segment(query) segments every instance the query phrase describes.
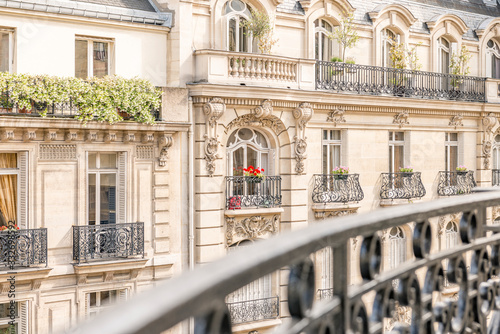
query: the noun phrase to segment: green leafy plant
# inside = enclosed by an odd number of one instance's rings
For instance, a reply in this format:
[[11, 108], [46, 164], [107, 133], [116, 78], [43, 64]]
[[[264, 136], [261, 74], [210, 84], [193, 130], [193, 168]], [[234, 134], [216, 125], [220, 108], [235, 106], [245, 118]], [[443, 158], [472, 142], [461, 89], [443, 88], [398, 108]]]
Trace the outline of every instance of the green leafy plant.
[[355, 59], [352, 57], [347, 57], [345, 61], [346, 64], [355, 64]]
[[35, 106], [45, 108], [40, 114], [46, 117], [47, 109], [55, 103], [71, 103], [79, 112], [76, 118], [85, 122], [94, 119], [103, 122], [115, 123], [124, 119], [118, 113], [126, 113], [137, 122], [153, 124], [154, 119], [150, 111], [160, 108], [162, 92], [146, 80], [137, 78], [127, 79], [117, 76], [108, 76], [101, 78], [93, 78], [86, 80], [71, 77], [67, 78], [44, 75], [13, 74], [5, 72], [0, 72], [0, 92], [8, 92], [8, 97], [5, 93], [1, 95], [0, 101], [2, 108], [11, 108], [16, 106], [21, 110], [30, 110]]
[[389, 51], [392, 67], [398, 69], [408, 69], [417, 71], [421, 69], [422, 65], [419, 62], [417, 51], [417, 47], [423, 44], [420, 42], [413, 46], [414, 47], [409, 48], [403, 43], [399, 43], [393, 39], [391, 39], [391, 47]]
[[357, 32], [354, 25], [354, 12], [348, 12], [342, 11], [342, 17], [340, 21], [340, 26], [336, 27], [330, 35], [329, 33], [329, 38], [337, 41], [341, 45], [342, 55], [341, 59], [344, 61], [347, 49], [355, 47], [355, 46], [359, 39]]
[[414, 171], [412, 167], [411, 166], [407, 166], [405, 167], [401, 167], [399, 168], [399, 172], [406, 173], [412, 173]]
[[[458, 53], [454, 52], [451, 57], [450, 66], [451, 74], [462, 76], [467, 76], [470, 72], [470, 68], [468, 64], [472, 56], [465, 45], [462, 44], [460, 51]], [[464, 81], [460, 78], [455, 78], [451, 80], [451, 85], [456, 88]]]
[[263, 54], [270, 54], [273, 46], [278, 40], [274, 38], [274, 21], [266, 13], [255, 10], [251, 10], [251, 17], [247, 20], [240, 20], [240, 27], [245, 28], [249, 31], [245, 34], [251, 35], [251, 36], [258, 41], [258, 45], [259, 51]]
[[349, 173], [349, 167], [343, 166], [337, 166], [333, 169], [332, 174], [337, 175], [345, 175]]
[[341, 58], [337, 57], [332, 57], [330, 61], [333, 62], [343, 62]]
[[466, 172], [468, 170], [466, 166], [461, 165], [457, 167], [456, 166], [456, 171], [459, 172]]

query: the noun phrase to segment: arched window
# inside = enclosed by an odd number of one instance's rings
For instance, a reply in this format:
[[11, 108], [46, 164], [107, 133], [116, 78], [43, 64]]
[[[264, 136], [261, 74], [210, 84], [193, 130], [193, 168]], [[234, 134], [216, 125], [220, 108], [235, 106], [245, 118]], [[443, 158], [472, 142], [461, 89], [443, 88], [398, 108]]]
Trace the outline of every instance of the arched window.
[[493, 165], [493, 169], [500, 169], [500, 135], [496, 135], [494, 139], [494, 142], [492, 155]]
[[400, 264], [406, 261], [407, 257], [407, 245], [405, 233], [401, 227], [395, 227], [390, 230], [389, 235], [389, 251], [390, 249], [389, 258], [389, 264], [388, 269], [392, 269], [397, 267]]
[[489, 40], [487, 44], [486, 53], [486, 72], [487, 70], [486, 76], [496, 79], [500, 79], [500, 48], [497, 43], [497, 42], [493, 40]]
[[247, 128], [242, 128], [233, 132], [229, 137], [227, 146], [228, 162], [228, 175], [237, 176], [243, 175], [243, 169], [252, 166], [266, 169], [265, 170], [265, 175], [273, 175], [273, 151], [267, 138], [261, 132]]
[[400, 43], [400, 35], [396, 34], [392, 31], [388, 29], [384, 29], [381, 33], [382, 49], [381, 53], [382, 57], [382, 66], [385, 67], [393, 67], [392, 58], [391, 60], [390, 51], [391, 47], [396, 43]]
[[446, 225], [445, 230], [445, 249], [449, 249], [452, 248], [458, 244], [458, 228], [456, 223], [451, 221]]
[[251, 52], [257, 50], [256, 43], [253, 39], [247, 28], [241, 26], [241, 22], [248, 20], [251, 16], [251, 12], [249, 6], [245, 3], [239, 0], [229, 0], [224, 6], [223, 11], [223, 15], [227, 21], [227, 47], [229, 51], [244, 52]]
[[325, 61], [331, 61], [332, 57], [339, 57], [339, 46], [337, 42], [329, 38], [333, 31], [334, 27], [330, 23], [325, 20], [321, 19], [314, 20], [315, 32], [315, 59]]
[[438, 71], [441, 73], [450, 73], [450, 61], [454, 46], [455, 43], [450, 43], [446, 38], [442, 37], [441, 36], [438, 40]]

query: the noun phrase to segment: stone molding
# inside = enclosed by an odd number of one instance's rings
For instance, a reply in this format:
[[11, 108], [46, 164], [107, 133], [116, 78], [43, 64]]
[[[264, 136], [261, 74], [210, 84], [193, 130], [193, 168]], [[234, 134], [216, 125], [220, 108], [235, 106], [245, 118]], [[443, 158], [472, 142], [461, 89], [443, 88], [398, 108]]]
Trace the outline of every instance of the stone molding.
[[266, 238], [279, 232], [279, 225], [281, 218], [281, 214], [275, 214], [273, 215], [258, 215], [243, 217], [240, 216], [232, 217], [225, 216], [226, 224], [226, 243], [227, 247], [245, 240], [254, 240]]
[[204, 136], [205, 142], [205, 151], [206, 169], [209, 175], [213, 176], [216, 168], [215, 165], [215, 160], [219, 158], [218, 153], [218, 148], [220, 143], [218, 139], [217, 130], [218, 121], [225, 112], [226, 106], [224, 102], [220, 97], [214, 97], [203, 106], [203, 111], [205, 115], [206, 125], [206, 132]]
[[463, 121], [463, 116], [460, 114], [456, 115], [455, 115], [450, 118], [450, 121], [448, 125], [454, 127], [456, 130], [457, 128], [458, 127], [463, 126], [462, 119]]
[[284, 131], [286, 131], [286, 127], [279, 118], [273, 115], [266, 117], [261, 118], [257, 118], [255, 114], [245, 114], [235, 119], [228, 124], [225, 129], [225, 134], [227, 134], [231, 129], [235, 128], [250, 127], [248, 126], [254, 127], [269, 128], [278, 136]]
[[346, 121], [345, 116], [344, 118], [345, 110], [342, 108], [339, 107], [335, 109], [330, 111], [327, 117], [326, 121], [329, 122], [333, 123], [334, 126], [338, 126], [336, 125], [340, 123], [345, 123]]
[[153, 160], [154, 158], [154, 148], [153, 146], [137, 145], [136, 148], [136, 155], [137, 159], [142, 160]]
[[395, 115], [393, 120], [393, 124], [397, 124], [401, 129], [404, 125], [406, 125], [410, 124], [408, 119], [409, 117], [409, 115], [408, 110], [403, 110], [403, 111]]
[[172, 136], [165, 134], [163, 134], [159, 139], [159, 144], [160, 152], [158, 160], [159, 162], [159, 166], [162, 167], [166, 167], [166, 165], [168, 158], [168, 150], [173, 144], [173, 140]]
[[323, 219], [331, 217], [340, 217], [349, 215], [357, 213], [357, 211], [360, 207], [360, 205], [340, 204], [314, 204], [312, 207], [313, 212], [316, 219]]
[[306, 126], [309, 120], [312, 118], [314, 111], [310, 103], [304, 102], [299, 105], [299, 107], [293, 110], [293, 115], [296, 121], [296, 135], [294, 136], [295, 146], [295, 155], [296, 165], [295, 169], [296, 173], [300, 175], [304, 173], [305, 169], [304, 161], [307, 157], [306, 153], [307, 147], [307, 138], [305, 135]]
[[76, 149], [76, 145], [72, 144], [40, 144], [39, 149], [39, 160], [76, 160], [77, 158]]

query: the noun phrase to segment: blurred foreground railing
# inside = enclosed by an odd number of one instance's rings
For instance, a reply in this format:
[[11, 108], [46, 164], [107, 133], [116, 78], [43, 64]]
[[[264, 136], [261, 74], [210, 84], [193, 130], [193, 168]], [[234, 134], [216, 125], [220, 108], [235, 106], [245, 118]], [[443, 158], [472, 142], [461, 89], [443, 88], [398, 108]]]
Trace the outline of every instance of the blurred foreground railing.
[[[500, 326], [499, 305], [495, 298], [499, 298], [500, 284], [499, 279], [492, 276], [500, 270], [500, 234], [486, 234], [487, 229], [500, 231], [500, 227], [486, 226], [487, 208], [500, 205], [500, 191], [485, 192], [415, 204], [386, 208], [361, 215], [332, 218], [295, 232], [286, 233], [241, 250], [175, 278], [137, 296], [130, 301], [98, 316], [85, 324], [80, 324], [72, 333], [159, 333], [195, 316], [195, 333], [231, 333], [230, 313], [224, 301], [228, 294], [259, 278], [284, 268], [290, 269], [288, 282], [280, 282], [288, 287], [286, 299], [291, 318], [284, 318], [276, 333], [383, 333], [384, 318], [392, 318], [396, 302], [411, 314], [411, 324], [407, 325], [395, 322], [394, 333], [460, 333], [464, 332], [487, 333], [487, 326]], [[406, 257], [410, 259], [387, 272], [380, 272], [383, 244], [381, 232], [414, 221], [413, 235], [407, 235], [413, 252]], [[330, 246], [333, 252], [333, 289], [331, 298], [315, 303], [315, 267], [311, 254]], [[435, 218], [458, 212], [463, 212], [459, 225], [459, 232], [462, 243], [449, 249], [430, 252], [432, 244], [437, 238], [430, 224], [438, 224]], [[349, 254], [350, 238], [359, 237], [359, 271], [364, 281], [350, 286], [348, 269], [351, 261]], [[458, 299], [435, 298], [435, 292], [443, 290], [444, 269], [449, 282], [459, 286]], [[447, 259], [448, 267], [443, 268], [443, 262]], [[487, 316], [494, 312], [487, 325]]]

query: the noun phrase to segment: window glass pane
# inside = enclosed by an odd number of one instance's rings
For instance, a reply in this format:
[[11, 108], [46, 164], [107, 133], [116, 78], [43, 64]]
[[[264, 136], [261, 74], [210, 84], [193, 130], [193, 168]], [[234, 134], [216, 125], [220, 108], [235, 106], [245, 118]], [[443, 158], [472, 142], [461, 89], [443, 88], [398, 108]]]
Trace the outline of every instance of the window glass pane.
[[89, 153], [88, 156], [88, 165], [90, 169], [94, 169], [97, 168], [96, 163], [96, 153]]
[[250, 140], [253, 136], [253, 131], [247, 128], [242, 128], [244, 129], [240, 129], [238, 133], [239, 138], [243, 140]]
[[109, 48], [109, 43], [101, 42], [93, 42], [93, 76], [98, 77], [102, 77], [109, 74], [108, 73]]
[[84, 79], [88, 78], [88, 50], [87, 41], [83, 40], [75, 40], [75, 77]]
[[257, 156], [257, 152], [253, 149], [251, 147], [247, 147], [247, 165], [246, 167], [250, 166], [257, 167], [263, 167], [258, 165]]
[[320, 45], [319, 47], [320, 34], [321, 33], [317, 32], [315, 34], [315, 59], [320, 60]]
[[100, 294], [100, 305], [104, 305], [109, 303], [110, 301], [110, 291], [101, 291]]
[[[243, 29], [240, 24], [239, 35], [239, 50], [236, 51], [248, 52], [249, 51], [248, 46], [248, 37], [250, 33], [248, 32], [248, 28], [244, 27]], [[241, 18], [239, 19], [242, 21], [246, 21], [245, 19]]]
[[264, 167], [265, 172], [264, 170], [265, 175], [270, 175], [271, 171], [266, 169], [267, 168], [263, 166], [269, 166], [268, 165], [268, 154], [266, 153], [262, 153], [261, 156], [261, 164], [260, 166], [261, 168]]
[[450, 171], [455, 171], [458, 166], [458, 147], [456, 146], [450, 146]]
[[9, 56], [10, 52], [9, 51], [9, 33], [0, 33], [0, 71], [4, 72], [8, 72], [9, 70], [9, 60], [10, 62]]
[[116, 223], [116, 174], [101, 174], [100, 177], [100, 224], [112, 224]]
[[90, 307], [95, 306], [96, 306], [97, 293], [95, 292], [89, 294]]
[[0, 153], [0, 168], [17, 168], [17, 154], [15, 153]]
[[19, 332], [18, 328], [18, 324], [19, 323], [15, 322], [13, 328], [10, 324], [0, 325], [0, 334], [18, 334]]
[[244, 166], [244, 149], [242, 148], [238, 148], [237, 150], [233, 152], [233, 175], [236, 176], [242, 176], [243, 174], [243, 168], [247, 168], [249, 166]]
[[335, 168], [335, 167], [340, 165], [340, 145], [332, 145], [330, 146], [331, 162], [331, 166], [330, 164], [331, 169]]
[[333, 130], [332, 133], [332, 138], [330, 139], [335, 140], [341, 140], [341, 132], [338, 130]]
[[96, 223], [96, 174], [90, 174], [88, 175], [89, 181], [89, 213], [88, 211], [89, 219], [89, 225], [95, 225]]
[[402, 146], [391, 146], [394, 153], [394, 157], [392, 157], [391, 151], [390, 154], [390, 168], [391, 168], [390, 172], [398, 172], [400, 167], [404, 167], [404, 147]]
[[323, 130], [323, 139], [326, 140], [328, 139], [328, 130]]
[[[5, 304], [0, 304], [0, 319], [2, 319], [6, 318], [10, 320], [10, 303], [3, 303]], [[18, 317], [18, 304], [16, 301], [14, 306], [15, 310], [15, 316]]]
[[328, 145], [323, 145], [322, 154], [323, 172], [323, 174], [328, 174], [331, 172], [328, 167]]
[[404, 132], [395, 132], [395, 140], [398, 141], [404, 141]]
[[100, 156], [100, 167], [101, 169], [116, 168], [116, 165], [117, 157], [116, 153], [101, 153]]
[[458, 139], [458, 134], [456, 133], [450, 133], [449, 136], [450, 134], [449, 139], [451, 141], [457, 141]]
[[236, 51], [236, 21], [233, 17], [229, 22], [228, 33], [228, 43], [229, 51]]
[[7, 226], [9, 222], [13, 222], [17, 225], [17, 175], [0, 175], [0, 225]]
[[266, 148], [268, 147], [266, 138], [259, 132], [256, 131], [255, 133], [256, 135], [256, 141], [262, 148]]

